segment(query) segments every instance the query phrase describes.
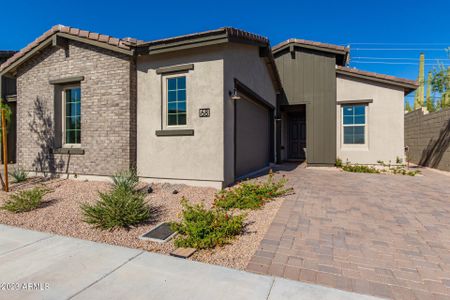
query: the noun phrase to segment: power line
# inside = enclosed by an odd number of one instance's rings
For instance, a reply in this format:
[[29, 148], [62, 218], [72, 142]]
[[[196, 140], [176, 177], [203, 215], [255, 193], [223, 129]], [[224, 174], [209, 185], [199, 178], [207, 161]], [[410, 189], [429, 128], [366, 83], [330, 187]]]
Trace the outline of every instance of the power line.
[[[397, 57], [399, 58], [385, 57], [373, 57], [357, 56], [353, 56], [350, 58], [357, 59], [362, 59], [381, 60], [407, 60], [418, 61], [421, 59], [417, 58], [403, 58]], [[443, 60], [450, 60], [450, 58], [428, 58], [430, 59], [425, 58], [425, 61], [433, 61], [438, 60], [436, 61]]]
[[[395, 62], [377, 61], [367, 61], [351, 60], [350, 63], [370, 64], [375, 64], [394, 65], [418, 65], [419, 63], [418, 61], [417, 63], [411, 62]], [[436, 66], [440, 65], [436, 63], [434, 64], [425, 64], [423, 65], [430, 66]], [[445, 66], [447, 65], [445, 64], [441, 64]]]
[[450, 49], [448, 48], [351, 48], [352, 51], [447, 51]]
[[450, 45], [450, 41], [449, 43], [348, 43], [346, 44], [355, 45], [415, 45], [413, 46], [422, 45]]

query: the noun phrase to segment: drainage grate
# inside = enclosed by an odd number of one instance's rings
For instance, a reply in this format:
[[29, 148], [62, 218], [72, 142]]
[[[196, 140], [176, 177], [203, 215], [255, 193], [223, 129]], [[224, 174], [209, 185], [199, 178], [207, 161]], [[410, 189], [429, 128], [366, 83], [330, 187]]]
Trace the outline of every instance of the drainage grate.
[[169, 240], [177, 233], [173, 231], [172, 231], [169, 223], [161, 223], [154, 228], [148, 232], [140, 236], [139, 238], [143, 240], [149, 240], [161, 243], [167, 242]]

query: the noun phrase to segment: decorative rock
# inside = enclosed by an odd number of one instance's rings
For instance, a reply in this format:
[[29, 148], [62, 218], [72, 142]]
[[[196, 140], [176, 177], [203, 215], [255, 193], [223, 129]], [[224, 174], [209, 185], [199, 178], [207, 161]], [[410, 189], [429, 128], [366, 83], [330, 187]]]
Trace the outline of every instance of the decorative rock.
[[149, 194], [153, 192], [153, 189], [151, 185], [149, 185], [147, 189], [147, 193], [149, 193]]

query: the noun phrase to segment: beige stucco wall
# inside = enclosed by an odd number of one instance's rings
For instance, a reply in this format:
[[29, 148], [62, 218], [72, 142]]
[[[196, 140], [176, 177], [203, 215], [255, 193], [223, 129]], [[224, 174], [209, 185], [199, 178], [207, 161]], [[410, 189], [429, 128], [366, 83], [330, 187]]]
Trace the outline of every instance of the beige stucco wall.
[[230, 99], [229, 92], [233, 90], [234, 86], [234, 78], [236, 78], [271, 104], [276, 105], [276, 93], [267, 67], [263, 58], [259, 57], [259, 47], [231, 43], [226, 46], [224, 59], [225, 63], [224, 67], [224, 110], [225, 116], [224, 157], [225, 183], [228, 184], [234, 182], [234, 109], [233, 100]]
[[[174, 53], [139, 57], [137, 62], [138, 76], [137, 131], [137, 167], [138, 175], [159, 181], [185, 182], [189, 184], [221, 187], [224, 180], [223, 126], [224, 122], [223, 105], [224, 98], [223, 73], [224, 64], [223, 60], [224, 50], [223, 46], [199, 48]], [[185, 128], [194, 130], [194, 136], [156, 136], [155, 131], [163, 129], [161, 112], [162, 106], [162, 75], [156, 73], [157, 68], [184, 64], [194, 64], [194, 70], [184, 73], [187, 77], [187, 104], [188, 124]], [[199, 118], [199, 108], [210, 108], [210, 118]]]
[[341, 158], [344, 162], [349, 161], [352, 163], [369, 164], [375, 164], [379, 160], [395, 163], [397, 157], [404, 159], [404, 89], [377, 83], [362, 80], [340, 75], [337, 76], [337, 100], [340, 101], [373, 99], [373, 103], [368, 103], [367, 116], [368, 130], [367, 128], [368, 138], [366, 146], [354, 145], [343, 145], [342, 138], [342, 112], [341, 105], [337, 104], [337, 157]]

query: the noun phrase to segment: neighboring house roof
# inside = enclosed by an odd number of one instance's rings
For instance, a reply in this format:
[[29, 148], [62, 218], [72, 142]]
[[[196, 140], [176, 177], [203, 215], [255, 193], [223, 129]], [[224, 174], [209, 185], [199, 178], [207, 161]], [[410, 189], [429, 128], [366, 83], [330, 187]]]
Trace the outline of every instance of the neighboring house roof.
[[83, 42], [127, 54], [133, 54], [132, 46], [138, 41], [130, 38], [124, 39], [120, 39], [105, 35], [62, 25], [56, 25], [15, 54], [0, 66], [0, 74], [6, 73], [15, 68], [28, 58], [43, 48], [51, 44], [55, 44], [58, 42], [56, 37], [66, 38]]
[[374, 81], [403, 88], [406, 94], [411, 92], [418, 88], [418, 84], [416, 81], [377, 73], [364, 71], [353, 68], [338, 66], [336, 68], [336, 73], [339, 74], [348, 76], [358, 78]]
[[337, 64], [345, 66], [348, 62], [350, 48], [348, 47], [337, 45], [318, 42], [305, 40], [301, 39], [289, 39], [276, 45], [272, 49], [272, 53], [276, 54], [292, 46], [296, 46], [302, 48], [328, 53], [335, 54], [337, 58]]
[[7, 50], [0, 50], [0, 58], [8, 58], [12, 56], [16, 53], [17, 53], [17, 51]]

